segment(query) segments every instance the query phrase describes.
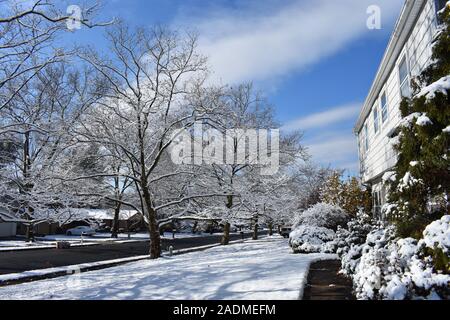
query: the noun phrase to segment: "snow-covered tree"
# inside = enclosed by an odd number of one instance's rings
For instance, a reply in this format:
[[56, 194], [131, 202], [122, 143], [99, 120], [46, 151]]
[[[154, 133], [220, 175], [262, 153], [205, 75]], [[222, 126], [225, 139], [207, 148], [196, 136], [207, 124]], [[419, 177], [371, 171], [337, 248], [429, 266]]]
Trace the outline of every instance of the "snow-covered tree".
[[14, 98], [0, 112], [2, 125], [8, 130], [0, 136], [1, 143], [7, 146], [6, 152], [0, 155], [4, 164], [0, 169], [1, 188], [2, 201], [15, 214], [28, 221], [29, 231], [34, 224], [49, 220], [57, 220], [63, 223], [66, 219], [61, 220], [56, 209], [72, 205], [81, 200], [74, 197], [67, 185], [63, 186], [54, 178], [59, 175], [59, 170], [63, 170], [63, 164], [69, 155], [73, 143], [71, 135], [71, 127], [98, 97], [98, 95], [91, 95], [86, 89], [92, 79], [91, 75], [88, 71], [82, 72], [73, 70], [66, 64], [61, 64], [48, 66], [26, 84], [22, 90], [16, 93]]
[[[249, 142], [252, 137], [261, 139], [262, 131], [266, 132], [279, 127], [274, 118], [273, 108], [263, 96], [253, 88], [252, 84], [247, 83], [234, 87], [228, 87], [223, 89], [209, 120], [205, 125], [206, 128], [212, 128], [223, 134], [225, 155], [231, 154], [234, 161], [212, 161], [209, 167], [210, 174], [215, 182], [215, 188], [230, 194], [224, 199], [216, 199], [214, 206], [217, 217], [221, 219], [224, 229], [222, 244], [228, 244], [231, 224], [252, 224], [254, 231], [254, 238], [257, 238], [258, 224], [262, 222], [262, 217], [269, 218], [268, 213], [276, 211], [271, 204], [275, 192], [290, 180], [280, 173], [290, 164], [304, 160], [306, 155], [301, 144], [301, 135], [296, 132], [289, 135], [282, 135], [277, 143], [272, 145], [270, 150], [265, 150], [260, 139], [254, 151], [250, 146]], [[273, 160], [279, 159], [279, 163], [275, 164], [279, 170], [271, 175], [265, 175], [264, 168], [268, 165], [263, 161], [262, 154], [267, 152], [268, 157]], [[272, 140], [269, 133], [266, 138]]]
[[[167, 221], [167, 215], [163, 213], [188, 202], [192, 199], [210, 196], [210, 193], [192, 194], [192, 190], [186, 182], [196, 173], [189, 165], [172, 166], [170, 159], [169, 150], [178, 137], [177, 133], [181, 129], [189, 130], [196, 121], [201, 121], [208, 113], [207, 106], [202, 98], [205, 91], [202, 86], [206, 76], [206, 59], [196, 52], [197, 41], [195, 36], [188, 34], [182, 34], [162, 28], [129, 30], [125, 25], [119, 24], [107, 32], [110, 48], [110, 56], [101, 57], [94, 50], [88, 49], [79, 56], [96, 69], [107, 91], [103, 100], [85, 116], [90, 119], [89, 126], [80, 121], [81, 128], [77, 131], [81, 143], [95, 143], [120, 149], [120, 158], [130, 171], [126, 176], [133, 182], [140, 200], [138, 204], [119, 200], [124, 205], [131, 206], [143, 215], [148, 224], [151, 243], [150, 254], [152, 258], [158, 258], [161, 252], [159, 226]], [[117, 176], [117, 172], [99, 173], [100, 176]]]
[[[95, 15], [99, 8], [98, 3], [92, 3], [78, 9], [77, 15], [67, 14], [67, 6], [52, 0], [13, 1], [0, 0], [0, 110], [6, 107], [18, 94], [24, 90], [26, 85], [43, 70], [53, 64], [61, 62], [71, 55], [73, 49], [65, 50], [60, 46], [53, 48], [52, 43], [67, 30], [69, 25], [92, 28], [98, 26], [104, 26], [113, 23], [98, 23], [93, 21]], [[0, 134], [8, 128], [2, 128], [0, 123]]]

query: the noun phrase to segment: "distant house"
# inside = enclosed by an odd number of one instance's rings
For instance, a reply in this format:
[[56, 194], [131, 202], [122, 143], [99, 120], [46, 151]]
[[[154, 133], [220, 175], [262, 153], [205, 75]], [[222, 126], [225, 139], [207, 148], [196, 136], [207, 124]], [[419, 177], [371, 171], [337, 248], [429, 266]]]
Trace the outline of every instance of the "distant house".
[[15, 236], [17, 232], [17, 228], [19, 223], [24, 222], [23, 220], [19, 219], [18, 219], [9, 213], [7, 209], [0, 207], [0, 238], [11, 237]]
[[[74, 208], [69, 208], [52, 213], [59, 222], [42, 220], [33, 224], [33, 234], [36, 236], [41, 236], [65, 233], [69, 229], [79, 226], [91, 226], [97, 229], [103, 229], [108, 231], [112, 228], [114, 217], [114, 209], [96, 209]], [[29, 221], [17, 218], [13, 215], [5, 208], [0, 205], [0, 237], [11, 237], [17, 235], [25, 235], [27, 231], [27, 225], [29, 225]], [[119, 230], [125, 232], [132, 231], [146, 230], [146, 223], [140, 214], [135, 210], [121, 210], [119, 216]]]
[[[33, 234], [36, 236], [41, 236], [57, 234], [61, 232], [61, 229], [59, 224], [55, 222], [51, 222], [43, 221], [33, 225]], [[17, 232], [18, 235], [25, 235], [27, 231], [27, 224], [30, 222], [25, 220], [20, 223], [18, 223]]]
[[397, 156], [390, 141], [398, 132], [398, 127], [401, 121], [400, 104], [403, 97], [410, 97], [412, 93], [411, 80], [422, 72], [430, 63], [432, 56], [432, 45], [439, 31], [440, 22], [437, 14], [446, 4], [448, 0], [406, 0], [379, 68], [369, 93], [366, 99], [355, 127], [355, 132], [358, 137], [360, 168], [360, 172], [363, 183], [372, 187], [374, 203], [374, 217], [381, 218], [381, 209], [386, 200], [387, 189], [383, 182], [383, 176], [395, 166], [397, 161]]
[[[70, 219], [72, 221], [61, 226], [63, 233], [68, 229], [78, 226], [89, 225], [98, 228], [109, 230], [112, 228], [114, 217], [114, 209], [96, 209], [74, 208], [67, 209], [77, 219]], [[145, 229], [146, 227], [145, 223], [141, 215], [135, 210], [121, 210], [119, 216], [118, 225], [119, 223], [119, 230], [126, 231], [133, 231]]]
[[[119, 224], [119, 230], [128, 231], [133, 231], [145, 229], [145, 224], [143, 219], [141, 215], [135, 210], [120, 210], [118, 222]], [[92, 209], [87, 211], [87, 216], [90, 221], [95, 221], [100, 224], [100, 226], [104, 227], [107, 229], [113, 228], [112, 227], [114, 219], [114, 209]]]

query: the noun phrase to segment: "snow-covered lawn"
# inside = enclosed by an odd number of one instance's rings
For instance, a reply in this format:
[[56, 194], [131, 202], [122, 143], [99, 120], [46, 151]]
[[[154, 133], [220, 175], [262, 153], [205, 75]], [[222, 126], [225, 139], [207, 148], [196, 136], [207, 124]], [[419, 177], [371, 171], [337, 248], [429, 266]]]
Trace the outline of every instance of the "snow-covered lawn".
[[153, 260], [146, 260], [106, 269], [24, 284], [0, 288], [0, 299], [81, 299], [85, 300], [100, 299], [191, 299], [195, 300], [208, 299], [261, 299], [265, 300], [284, 299], [294, 300], [300, 297], [310, 263], [317, 260], [335, 258], [335, 256], [322, 254], [298, 255], [291, 254], [287, 241], [279, 237], [272, 237], [254, 241], [249, 241], [224, 247], [218, 247], [204, 251]]
[[0, 248], [17, 247], [34, 247], [42, 245], [41, 243], [35, 242], [33, 243], [29, 243], [25, 241], [19, 240], [1, 240], [0, 243]]
[[[15, 251], [29, 250], [40, 249], [52, 249], [56, 247], [56, 241], [39, 241], [31, 243], [28, 243], [24, 241], [3, 241], [0, 245], [0, 252]], [[90, 242], [84, 241], [83, 243], [80, 241], [71, 241], [71, 246], [76, 247], [87, 246], [91, 246], [97, 244], [94, 242]]]
[[[149, 238], [148, 233], [130, 234], [130, 237], [128, 237], [128, 234], [119, 234], [117, 238], [111, 238], [111, 233], [98, 233], [93, 236], [84, 236], [83, 239], [84, 242], [93, 242], [91, 243], [100, 242], [114, 241], [135, 240], [148, 240]], [[40, 241], [65, 241], [73, 243], [81, 242], [81, 236], [57, 235], [48, 235], [44, 237], [38, 237], [37, 239]]]
[[55, 236], [37, 237], [35, 242], [28, 242], [24, 239], [19, 238], [15, 240], [0, 240], [0, 251], [25, 250], [41, 248], [40, 249], [54, 248], [57, 241], [64, 241], [69, 242], [73, 246], [85, 246], [94, 245], [100, 242], [104, 241], [108, 241], [108, 239], [96, 239], [88, 237], [84, 237], [83, 242], [79, 236], [73, 236], [57, 235]]

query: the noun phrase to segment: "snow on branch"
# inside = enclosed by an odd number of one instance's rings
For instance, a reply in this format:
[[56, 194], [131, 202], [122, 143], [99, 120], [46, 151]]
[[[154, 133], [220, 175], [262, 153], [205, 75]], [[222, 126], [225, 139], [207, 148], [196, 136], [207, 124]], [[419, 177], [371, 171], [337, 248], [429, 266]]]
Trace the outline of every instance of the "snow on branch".
[[416, 96], [418, 98], [425, 96], [427, 100], [431, 100], [435, 98], [437, 93], [441, 93], [446, 95], [447, 93], [450, 89], [450, 76], [445, 76], [433, 83], [423, 88]]

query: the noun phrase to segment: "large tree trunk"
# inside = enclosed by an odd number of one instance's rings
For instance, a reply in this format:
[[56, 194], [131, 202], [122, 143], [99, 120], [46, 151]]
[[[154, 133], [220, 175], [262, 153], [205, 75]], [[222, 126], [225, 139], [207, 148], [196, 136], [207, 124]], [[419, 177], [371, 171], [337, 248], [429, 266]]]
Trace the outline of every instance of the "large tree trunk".
[[161, 239], [156, 220], [156, 213], [152, 209], [153, 213], [149, 213], [149, 224], [150, 246], [150, 258], [152, 259], [156, 259], [160, 257], [161, 255]]
[[256, 217], [253, 230], [253, 234], [252, 239], [254, 240], [258, 240], [258, 220]]
[[160, 234], [157, 222], [155, 210], [149, 206], [147, 204], [147, 208], [148, 214], [147, 216], [149, 221], [148, 228], [150, 239], [150, 258], [152, 259], [156, 259], [160, 257], [161, 255], [161, 241]]
[[111, 238], [118, 238], [119, 224], [120, 211], [121, 207], [120, 203], [117, 203], [114, 209], [114, 217], [112, 222], [111, 233]]
[[156, 259], [160, 257], [161, 255], [161, 239], [158, 225], [156, 217], [156, 211], [151, 207], [152, 206], [147, 204], [147, 200], [146, 203], [146, 207], [148, 214], [147, 213], [148, 223], [148, 230], [150, 238], [150, 250], [149, 254], [151, 259]]
[[[231, 224], [228, 222], [226, 222], [224, 226], [224, 230], [221, 242], [222, 245], [228, 245], [230, 240], [230, 234]], [[232, 210], [231, 209], [233, 206], [233, 196], [227, 196], [227, 201], [226, 206], [228, 210]]]
[[33, 231], [33, 226], [31, 224], [27, 224], [26, 227], [26, 242], [34, 242]]
[[156, 219], [156, 211], [153, 209], [151, 201], [150, 194], [146, 188], [143, 191], [144, 196], [144, 200], [147, 211], [148, 225], [148, 230], [150, 237], [150, 259], [158, 259], [161, 255], [161, 236], [159, 232], [158, 223]]
[[273, 234], [273, 224], [271, 223], [268, 224], [269, 230], [269, 236], [272, 236]]
[[222, 245], [228, 245], [230, 241], [230, 232], [231, 226], [229, 222], [226, 222], [224, 226], [224, 231], [221, 242]]
[[[121, 198], [120, 191], [119, 192], [120, 184], [120, 180], [118, 176], [114, 178], [115, 188], [115, 195], [117, 202], [116, 200], [114, 211], [114, 216], [111, 228], [111, 237], [113, 238], [117, 238], [118, 236], [119, 226], [119, 222], [121, 206], [121, 201], [120, 203]], [[119, 173], [120, 169], [120, 168], [121, 167], [117, 168], [117, 172]]]
[[152, 208], [151, 198], [150, 194], [147, 188], [147, 184], [146, 179], [143, 179], [142, 188], [143, 199], [147, 213], [148, 223], [148, 228], [150, 239], [150, 259], [158, 259], [161, 255], [161, 241], [159, 229], [157, 221], [156, 211]]
[[141, 118], [139, 114], [137, 120], [138, 121], [139, 131], [138, 137], [140, 146], [140, 170], [141, 180], [139, 184], [140, 186], [143, 199], [142, 203], [145, 208], [147, 214], [148, 222], [148, 230], [150, 238], [150, 259], [158, 259], [161, 255], [161, 244], [159, 228], [157, 220], [157, 212], [153, 209], [152, 198], [148, 188], [149, 187], [148, 180], [148, 173], [145, 165], [146, 161], [145, 149], [143, 129], [144, 125], [142, 125]]

